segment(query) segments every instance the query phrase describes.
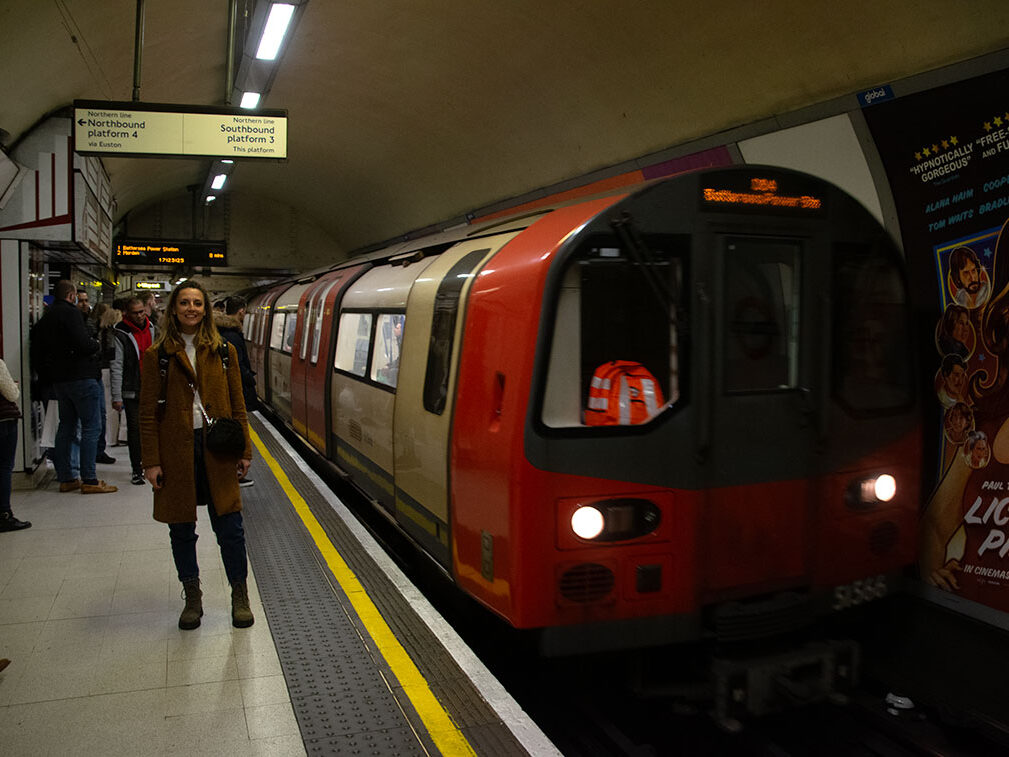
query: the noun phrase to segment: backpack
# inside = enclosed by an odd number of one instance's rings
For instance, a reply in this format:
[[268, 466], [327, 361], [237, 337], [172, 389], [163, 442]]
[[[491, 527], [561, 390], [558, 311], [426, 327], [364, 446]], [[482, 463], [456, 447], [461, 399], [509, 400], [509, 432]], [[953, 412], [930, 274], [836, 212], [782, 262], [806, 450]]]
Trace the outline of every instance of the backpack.
[[644, 423], [656, 415], [665, 403], [661, 388], [652, 374], [642, 364], [631, 361], [608, 361], [595, 370], [590, 383], [588, 406], [585, 412], [585, 424], [589, 426], [616, 425], [631, 425]]

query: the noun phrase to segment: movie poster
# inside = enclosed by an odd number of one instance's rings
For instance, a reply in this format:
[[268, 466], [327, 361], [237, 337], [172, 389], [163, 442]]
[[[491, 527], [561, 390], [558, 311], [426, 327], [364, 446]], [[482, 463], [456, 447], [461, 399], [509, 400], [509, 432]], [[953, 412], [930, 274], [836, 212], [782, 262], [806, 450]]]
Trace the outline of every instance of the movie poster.
[[1002, 71], [914, 95], [873, 104], [863, 111], [889, 177], [909, 266], [910, 297], [915, 306], [929, 393], [925, 400], [929, 429], [926, 450], [934, 465], [934, 488], [924, 505], [919, 558], [920, 577], [931, 585], [1009, 612], [1009, 229], [1009, 71]]

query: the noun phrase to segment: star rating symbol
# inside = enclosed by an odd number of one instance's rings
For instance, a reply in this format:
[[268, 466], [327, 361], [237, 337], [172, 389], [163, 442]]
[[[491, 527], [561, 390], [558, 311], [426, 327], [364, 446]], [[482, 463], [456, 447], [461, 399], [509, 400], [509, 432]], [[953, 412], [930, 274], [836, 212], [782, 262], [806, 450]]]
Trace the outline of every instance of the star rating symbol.
[[996, 116], [993, 120], [996, 127], [1001, 127], [1003, 123], [1003, 120], [998, 116]]
[[990, 132], [991, 131], [993, 127], [992, 128], [991, 122], [983, 122], [983, 127], [986, 132]]

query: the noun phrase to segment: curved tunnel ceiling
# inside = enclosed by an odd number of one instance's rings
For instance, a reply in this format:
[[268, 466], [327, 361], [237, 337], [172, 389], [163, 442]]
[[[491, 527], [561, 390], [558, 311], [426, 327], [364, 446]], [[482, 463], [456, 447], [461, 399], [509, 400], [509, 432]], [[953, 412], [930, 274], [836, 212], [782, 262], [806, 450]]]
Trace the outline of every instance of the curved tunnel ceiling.
[[[950, 0], [939, 4], [886, 0], [840, 3], [799, 1], [699, 3], [681, 0], [509, 2], [430, 0], [418, 2], [309, 0], [263, 107], [289, 110], [289, 160], [283, 163], [238, 164], [230, 187], [284, 202], [313, 218], [348, 250], [614, 164], [718, 132], [1009, 47], [1009, 4], [1001, 0]], [[0, 140], [8, 149], [42, 117], [79, 99], [130, 100], [133, 83], [135, 0], [10, 0], [0, 3]], [[147, 2], [141, 100], [215, 106], [224, 103], [228, 1]], [[119, 217], [134, 208], [204, 181], [208, 160], [106, 158]], [[251, 11], [252, 0], [239, 1], [240, 11]]]

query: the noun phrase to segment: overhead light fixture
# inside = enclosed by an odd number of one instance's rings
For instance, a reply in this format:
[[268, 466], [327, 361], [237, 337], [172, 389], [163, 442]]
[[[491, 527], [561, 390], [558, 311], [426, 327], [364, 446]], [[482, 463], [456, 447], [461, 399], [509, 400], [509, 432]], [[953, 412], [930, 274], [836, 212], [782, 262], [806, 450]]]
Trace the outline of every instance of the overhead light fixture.
[[215, 175], [211, 185], [212, 189], [217, 190], [222, 189], [227, 179], [227, 175], [222, 173]]
[[216, 196], [214, 195], [209, 195], [205, 197], [205, 202], [209, 204], [210, 203], [216, 200]]
[[276, 58], [285, 35], [294, 13], [295, 6], [287, 3], [274, 3], [271, 7], [267, 21], [256, 54], [256, 58], [262, 60], [272, 60]]
[[240, 104], [240, 108], [253, 109], [257, 107], [261, 97], [260, 93], [248, 91], [243, 94]]

